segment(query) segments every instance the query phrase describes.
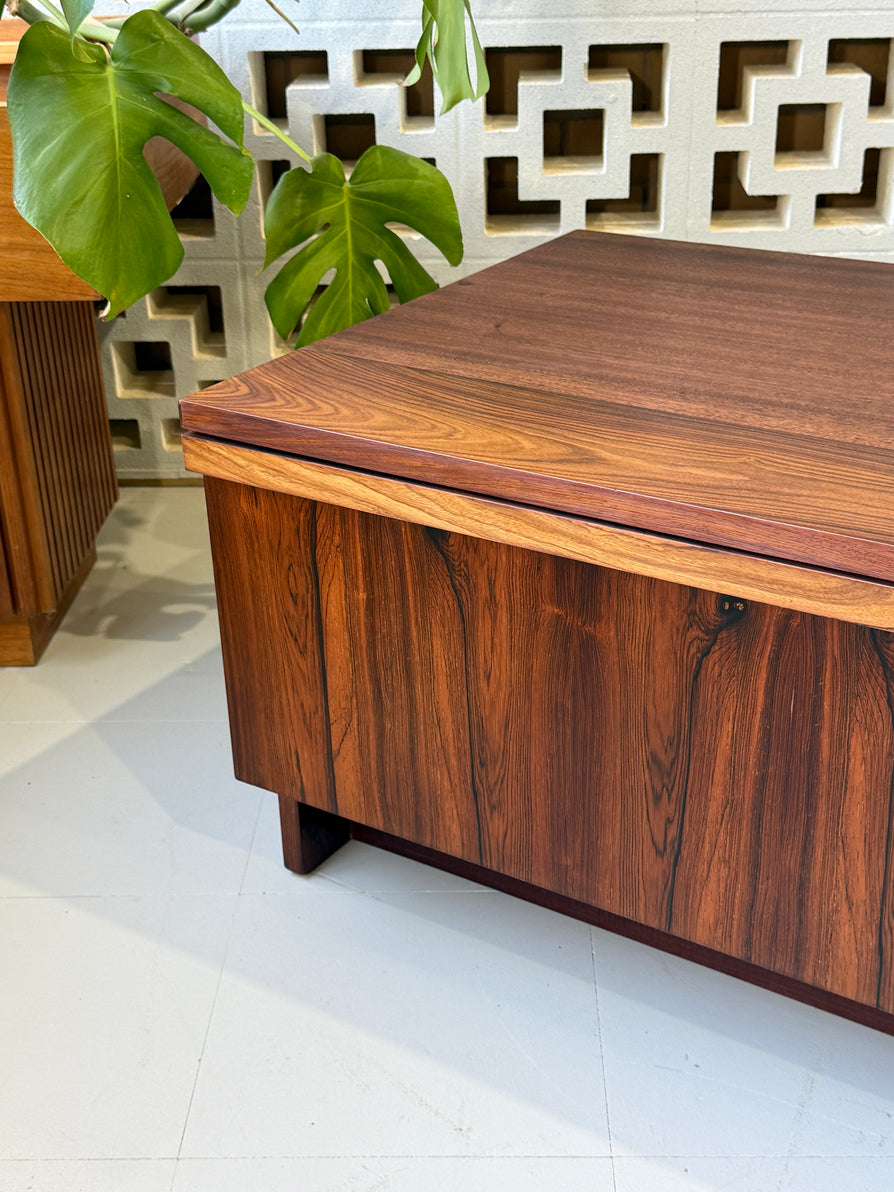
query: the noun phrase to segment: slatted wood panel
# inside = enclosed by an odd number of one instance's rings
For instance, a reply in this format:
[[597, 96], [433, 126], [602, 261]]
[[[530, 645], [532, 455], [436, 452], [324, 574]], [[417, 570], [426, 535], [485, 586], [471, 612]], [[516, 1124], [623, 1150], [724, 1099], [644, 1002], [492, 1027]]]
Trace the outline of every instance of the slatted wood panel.
[[894, 1012], [894, 636], [888, 633], [494, 543], [211, 479], [207, 483], [237, 771], [242, 778], [309, 804], [870, 1006]]
[[20, 349], [19, 363], [22, 391], [28, 416], [32, 449], [38, 474], [38, 488], [56, 600], [88, 553], [115, 497], [116, 485], [109, 448], [104, 397], [96, 347], [93, 312], [91, 303], [15, 303], [9, 306], [13, 332]]
[[96, 341], [92, 302], [29, 303], [0, 303], [0, 370], [2, 374], [0, 422], [0, 498], [12, 616], [0, 622], [0, 663], [33, 663], [85, 573], [93, 554], [96, 535], [117, 494]]
[[53, 595], [46, 545], [38, 496], [37, 474], [31, 445], [26, 402], [22, 390], [19, 363], [20, 350], [14, 335], [9, 304], [0, 303], [0, 458], [0, 514], [6, 546], [8, 577], [14, 611], [26, 617], [52, 605]]

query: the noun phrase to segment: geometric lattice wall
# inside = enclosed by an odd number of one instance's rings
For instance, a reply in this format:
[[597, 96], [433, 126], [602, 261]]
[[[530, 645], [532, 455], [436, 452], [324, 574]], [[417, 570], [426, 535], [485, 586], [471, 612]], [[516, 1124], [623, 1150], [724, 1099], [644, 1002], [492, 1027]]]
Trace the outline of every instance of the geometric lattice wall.
[[[563, 232], [582, 227], [671, 238], [894, 261], [894, 9], [838, 12], [830, 1], [814, 0], [794, 12], [743, 0], [701, 0], [684, 7], [672, 0], [566, 0], [546, 6], [540, 0], [482, 1], [473, 4], [493, 83], [487, 101], [439, 116], [430, 77], [408, 90], [395, 85], [408, 69], [418, 29], [416, 0], [301, 0], [298, 38], [259, 0], [244, 0], [236, 14], [204, 37], [202, 42], [247, 96], [305, 147], [353, 158], [375, 140], [433, 159], [455, 187], [467, 252], [460, 270], [453, 270], [423, 241], [420, 258], [441, 283], [478, 270]], [[175, 399], [285, 350], [267, 321], [263, 301], [261, 224], [265, 199], [279, 173], [293, 165], [277, 139], [257, 126], [248, 132], [248, 146], [263, 162], [248, 211], [237, 222], [200, 186], [178, 215], [187, 255], [175, 280], [101, 329], [105, 373], [121, 477], [183, 476]]]

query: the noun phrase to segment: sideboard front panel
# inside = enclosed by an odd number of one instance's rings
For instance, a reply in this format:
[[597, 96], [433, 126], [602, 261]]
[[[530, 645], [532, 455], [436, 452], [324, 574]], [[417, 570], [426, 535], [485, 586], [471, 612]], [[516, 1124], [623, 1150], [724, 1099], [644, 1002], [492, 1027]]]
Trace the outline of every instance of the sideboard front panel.
[[218, 480], [206, 479], [238, 777], [351, 819], [869, 1005], [894, 1011], [894, 881], [891, 873], [894, 760], [894, 638], [891, 634], [634, 575]]

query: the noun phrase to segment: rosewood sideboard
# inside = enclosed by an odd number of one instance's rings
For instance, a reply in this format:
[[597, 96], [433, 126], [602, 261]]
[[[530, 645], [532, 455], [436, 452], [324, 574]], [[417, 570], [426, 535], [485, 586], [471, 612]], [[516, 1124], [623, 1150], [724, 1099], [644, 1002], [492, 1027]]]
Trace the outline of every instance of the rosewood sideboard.
[[437, 864], [888, 1031], [894, 1030], [894, 366], [894, 271], [889, 266], [580, 232], [559, 239], [182, 402], [187, 465], [205, 475], [237, 776], [279, 794], [286, 865], [305, 873], [352, 835]]

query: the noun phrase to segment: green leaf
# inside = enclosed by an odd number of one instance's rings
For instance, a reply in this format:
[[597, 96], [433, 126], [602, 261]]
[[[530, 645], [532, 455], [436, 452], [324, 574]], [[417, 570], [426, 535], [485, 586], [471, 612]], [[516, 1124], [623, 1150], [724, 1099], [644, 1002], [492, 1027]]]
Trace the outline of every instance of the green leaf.
[[[240, 95], [209, 56], [156, 13], [146, 9], [126, 20], [111, 51], [77, 39], [85, 60], [74, 53], [68, 35], [46, 21], [32, 26], [22, 39], [9, 81], [8, 110], [14, 149], [14, 201], [22, 216], [43, 234], [71, 269], [108, 299], [110, 317], [168, 279], [177, 269], [184, 253], [156, 180], [143, 155], [144, 144], [153, 136], [162, 136], [184, 151], [204, 175], [218, 199], [236, 214], [245, 206], [254, 165], [242, 148], [243, 115]], [[234, 145], [165, 101], [157, 93], [173, 95], [203, 111]]]
[[[415, 50], [416, 65], [405, 81], [405, 85], [413, 85], [420, 77], [426, 58], [430, 60], [434, 77], [442, 94], [442, 114], [464, 99], [476, 100], [486, 94], [489, 87], [489, 79], [484, 55], [473, 20], [469, 0], [423, 0], [422, 34]], [[466, 38], [466, 19], [467, 15], [475, 62], [477, 83], [473, 85], [468, 61]]]
[[265, 221], [267, 248], [265, 267], [295, 246], [304, 246], [283, 266], [265, 293], [272, 322], [284, 339], [292, 333], [311, 302], [324, 275], [334, 269], [336, 274], [307, 313], [296, 345], [300, 347], [388, 309], [386, 286], [375, 263], [380, 260], [387, 270], [399, 300], [403, 303], [438, 287], [388, 223], [408, 225], [431, 241], [454, 266], [462, 259], [462, 238], [458, 215], [449, 182], [434, 166], [396, 149], [375, 144], [361, 156], [348, 182], [339, 159], [326, 153], [313, 158], [311, 171], [296, 167], [282, 176], [268, 203]]
[[93, 9], [93, 0], [60, 0], [61, 6], [73, 38], [83, 22]]

